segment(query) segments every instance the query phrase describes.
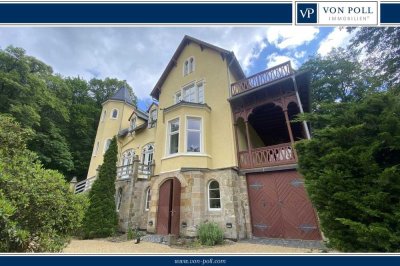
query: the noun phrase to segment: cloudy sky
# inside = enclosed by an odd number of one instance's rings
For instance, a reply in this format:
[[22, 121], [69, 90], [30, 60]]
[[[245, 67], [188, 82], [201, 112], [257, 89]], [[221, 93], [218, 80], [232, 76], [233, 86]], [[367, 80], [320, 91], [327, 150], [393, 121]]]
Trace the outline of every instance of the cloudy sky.
[[100, 28], [94, 27], [69, 27], [46, 28], [42, 27], [26, 28], [15, 27], [9, 28], [0, 28], [0, 50], [10, 45], [24, 48], [28, 54], [34, 56], [53, 67], [54, 71], [65, 76], [79, 76], [88, 80], [94, 77], [100, 78], [113, 77], [127, 81], [134, 89], [135, 94], [140, 98], [139, 107], [145, 110], [146, 104], [151, 100], [149, 94], [185, 34], [205, 41], [234, 52], [247, 76], [291, 59], [294, 68], [298, 68], [307, 58], [316, 54], [326, 55], [332, 48], [346, 45], [351, 37], [345, 29], [322, 27], [269, 26], [271, 27], [122, 27], [117, 28], [105, 27]]

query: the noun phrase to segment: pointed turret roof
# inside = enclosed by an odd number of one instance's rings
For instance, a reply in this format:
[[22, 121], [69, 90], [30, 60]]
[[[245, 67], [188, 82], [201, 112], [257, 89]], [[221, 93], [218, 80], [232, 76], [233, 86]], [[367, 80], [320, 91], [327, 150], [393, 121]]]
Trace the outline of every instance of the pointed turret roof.
[[122, 87], [108, 100], [113, 100], [126, 102], [127, 103], [131, 105], [134, 105], [133, 101], [128, 89], [126, 87]]

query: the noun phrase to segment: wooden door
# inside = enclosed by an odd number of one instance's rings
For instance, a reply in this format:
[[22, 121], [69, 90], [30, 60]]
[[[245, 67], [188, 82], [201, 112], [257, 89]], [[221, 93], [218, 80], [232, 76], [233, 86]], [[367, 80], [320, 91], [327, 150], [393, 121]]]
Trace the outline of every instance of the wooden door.
[[315, 212], [306, 192], [304, 186], [304, 181], [296, 171], [280, 171], [278, 172], [273, 172], [254, 174], [249, 174], [247, 177], [252, 225], [253, 236], [264, 237], [312, 240], [320, 240], [321, 237]]
[[177, 178], [173, 178], [166, 181], [160, 186], [159, 193], [159, 197], [157, 219], [157, 234], [164, 235], [170, 234], [179, 235], [180, 221], [180, 197], [181, 189], [179, 180]]

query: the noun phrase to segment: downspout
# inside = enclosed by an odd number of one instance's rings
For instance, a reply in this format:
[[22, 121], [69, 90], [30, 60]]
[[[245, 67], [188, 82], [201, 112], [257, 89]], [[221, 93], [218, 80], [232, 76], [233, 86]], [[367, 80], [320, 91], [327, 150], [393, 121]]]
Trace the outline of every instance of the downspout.
[[[303, 114], [304, 112], [300, 98], [298, 91], [297, 83], [296, 82], [295, 77], [296, 76], [292, 75], [292, 78], [294, 86], [296, 97], [299, 104], [300, 113]], [[306, 121], [302, 121], [305, 131], [307, 139], [311, 139], [311, 138], [308, 126]]]

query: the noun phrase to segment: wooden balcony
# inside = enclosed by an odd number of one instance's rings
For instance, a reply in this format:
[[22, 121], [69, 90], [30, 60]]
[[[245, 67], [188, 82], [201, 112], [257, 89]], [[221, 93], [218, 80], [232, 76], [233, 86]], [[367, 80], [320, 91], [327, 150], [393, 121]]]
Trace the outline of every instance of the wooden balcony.
[[239, 152], [238, 156], [239, 160], [239, 167], [243, 169], [259, 168], [263, 167], [280, 166], [280, 165], [293, 164], [297, 163], [297, 159], [293, 148], [290, 142], [281, 144], [270, 146], [252, 149], [251, 151], [243, 151]]
[[231, 96], [234, 96], [252, 89], [260, 87], [281, 79], [289, 76], [294, 73], [294, 71], [291, 66], [290, 61], [284, 63], [251, 76], [245, 79], [243, 79], [232, 84], [231, 85]]

